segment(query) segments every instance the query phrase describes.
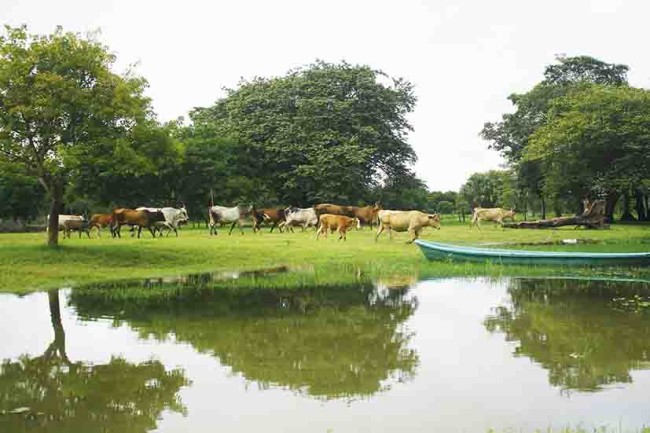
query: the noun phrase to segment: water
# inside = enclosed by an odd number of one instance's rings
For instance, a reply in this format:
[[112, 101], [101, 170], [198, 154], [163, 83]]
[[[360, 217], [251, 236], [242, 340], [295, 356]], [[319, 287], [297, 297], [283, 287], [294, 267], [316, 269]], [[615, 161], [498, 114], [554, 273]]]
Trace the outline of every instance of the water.
[[361, 277], [343, 286], [326, 285], [297, 289], [252, 289], [244, 287], [214, 291], [209, 277], [194, 277], [173, 281], [152, 281], [132, 287], [111, 286], [23, 295], [0, 294], [0, 413], [0, 432], [42, 431], [53, 432], [214, 432], [306, 432], [447, 431], [451, 432], [520, 431], [580, 425], [590, 427], [606, 425], [623, 431], [650, 425], [650, 302], [650, 287], [643, 283], [539, 279], [446, 279], [416, 282], [373, 283]]

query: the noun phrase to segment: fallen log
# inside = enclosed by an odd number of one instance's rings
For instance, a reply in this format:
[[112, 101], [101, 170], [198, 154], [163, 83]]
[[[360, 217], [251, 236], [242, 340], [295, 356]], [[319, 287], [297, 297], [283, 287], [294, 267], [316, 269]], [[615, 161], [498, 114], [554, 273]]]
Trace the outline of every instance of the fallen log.
[[510, 222], [502, 224], [504, 228], [544, 229], [549, 228], [555, 228], [565, 226], [570, 226], [583, 227], [593, 229], [601, 229], [610, 228], [605, 216], [605, 200], [599, 200], [592, 202], [585, 200], [584, 212], [582, 214], [570, 217], [560, 217], [549, 219], [533, 221]]

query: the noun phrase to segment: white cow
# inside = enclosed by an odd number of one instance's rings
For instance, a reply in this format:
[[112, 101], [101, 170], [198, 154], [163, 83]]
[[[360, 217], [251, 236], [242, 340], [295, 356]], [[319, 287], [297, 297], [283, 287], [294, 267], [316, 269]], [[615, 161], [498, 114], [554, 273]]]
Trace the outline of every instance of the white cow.
[[253, 211], [253, 206], [238, 206], [232, 207], [212, 206], [208, 208], [209, 223], [210, 235], [214, 234], [217, 235], [217, 225], [224, 223], [232, 223], [229, 233], [230, 236], [235, 226], [235, 224], [238, 224], [241, 232], [243, 235], [243, 222], [245, 218], [252, 215]]
[[307, 227], [312, 226], [316, 227], [318, 224], [318, 216], [313, 208], [295, 208], [289, 207], [285, 209], [285, 221], [280, 224], [278, 228], [283, 228], [300, 225], [304, 231]]

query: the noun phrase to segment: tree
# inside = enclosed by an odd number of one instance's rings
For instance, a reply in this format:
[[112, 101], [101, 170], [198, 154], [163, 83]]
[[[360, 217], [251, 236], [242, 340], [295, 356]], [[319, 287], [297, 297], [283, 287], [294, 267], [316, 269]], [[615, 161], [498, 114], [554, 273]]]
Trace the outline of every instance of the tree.
[[25, 175], [23, 171], [11, 164], [4, 164], [0, 163], [0, 218], [10, 218], [16, 220], [31, 220], [38, 216], [40, 210], [46, 203], [43, 189], [36, 178], [32, 176]]
[[600, 189], [622, 191], [627, 205], [628, 199], [635, 191], [645, 188], [650, 175], [650, 91], [623, 86], [617, 87], [592, 85], [553, 101], [546, 124], [534, 133], [523, 155], [525, 161], [538, 161], [543, 165], [545, 173], [545, 188], [550, 195], [569, 194], [576, 198], [592, 195]]
[[87, 39], [59, 28], [50, 36], [29, 35], [25, 26], [14, 28], [7, 26], [5, 36], [0, 37], [0, 153], [3, 160], [21, 167], [29, 174], [36, 177], [46, 190], [51, 200], [48, 245], [58, 245], [58, 216], [66, 186], [74, 172], [93, 165], [96, 161], [87, 158], [101, 155], [103, 161], [110, 160], [112, 172], [137, 173], [153, 169], [151, 162], [133, 145], [134, 135], [139, 133], [152, 116], [149, 99], [142, 94], [146, 84], [144, 79], [128, 74], [121, 76], [110, 71], [115, 57], [91, 36]]
[[424, 210], [428, 209], [428, 190], [425, 182], [417, 177], [414, 173], [409, 170], [399, 173], [394, 173], [385, 179], [383, 185], [381, 185], [373, 195], [377, 197], [383, 208], [390, 209], [419, 209]]
[[521, 185], [540, 199], [542, 208], [542, 218], [546, 218], [546, 203], [544, 195], [544, 175], [538, 161], [523, 161], [523, 151], [529, 144], [530, 138], [537, 129], [545, 125], [547, 121], [547, 113], [553, 100], [568, 94], [586, 85], [595, 83], [612, 86], [623, 86], [627, 84], [627, 66], [618, 64], [609, 64], [588, 56], [578, 56], [576, 57], [557, 57], [557, 64], [546, 66], [544, 74], [544, 80], [528, 92], [523, 94], [512, 94], [508, 98], [516, 108], [515, 112], [503, 114], [501, 122], [487, 122], [481, 132], [481, 136], [491, 142], [490, 147], [500, 152], [516, 172]]
[[246, 154], [254, 156], [248, 169], [258, 180], [262, 188], [276, 195], [277, 201], [288, 204], [309, 205], [315, 202], [336, 200], [351, 203], [366, 201], [379, 180], [404, 171], [416, 158], [414, 151], [406, 141], [406, 134], [412, 129], [405, 116], [413, 109], [415, 102], [412, 85], [403, 79], [392, 79], [382, 72], [366, 66], [354, 66], [347, 63], [333, 64], [320, 61], [313, 64], [290, 72], [283, 77], [269, 78], [256, 78], [250, 81], [242, 81], [236, 89], [229, 89], [226, 97], [218, 101], [214, 106], [197, 110], [192, 115], [194, 126], [212, 130], [216, 137], [233, 137], [245, 150]]
[[512, 190], [510, 173], [506, 171], [496, 170], [491, 170], [484, 173], [475, 173], [471, 175], [467, 181], [461, 188], [459, 194], [463, 198], [465, 205], [468, 210], [478, 207], [490, 208], [493, 207], [516, 207], [515, 197], [511, 191]]

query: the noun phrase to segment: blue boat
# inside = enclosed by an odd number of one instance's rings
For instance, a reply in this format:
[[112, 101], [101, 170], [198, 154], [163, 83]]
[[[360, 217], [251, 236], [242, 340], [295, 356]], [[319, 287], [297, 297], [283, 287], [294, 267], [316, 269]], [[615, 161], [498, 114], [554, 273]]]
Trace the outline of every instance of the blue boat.
[[639, 265], [650, 265], [650, 252], [626, 253], [595, 253], [587, 252], [539, 251], [483, 248], [467, 246], [462, 246], [419, 240], [414, 240], [428, 260], [445, 260], [473, 262], [489, 262], [497, 264], [551, 265], [569, 266], [578, 265], [586, 266]]

